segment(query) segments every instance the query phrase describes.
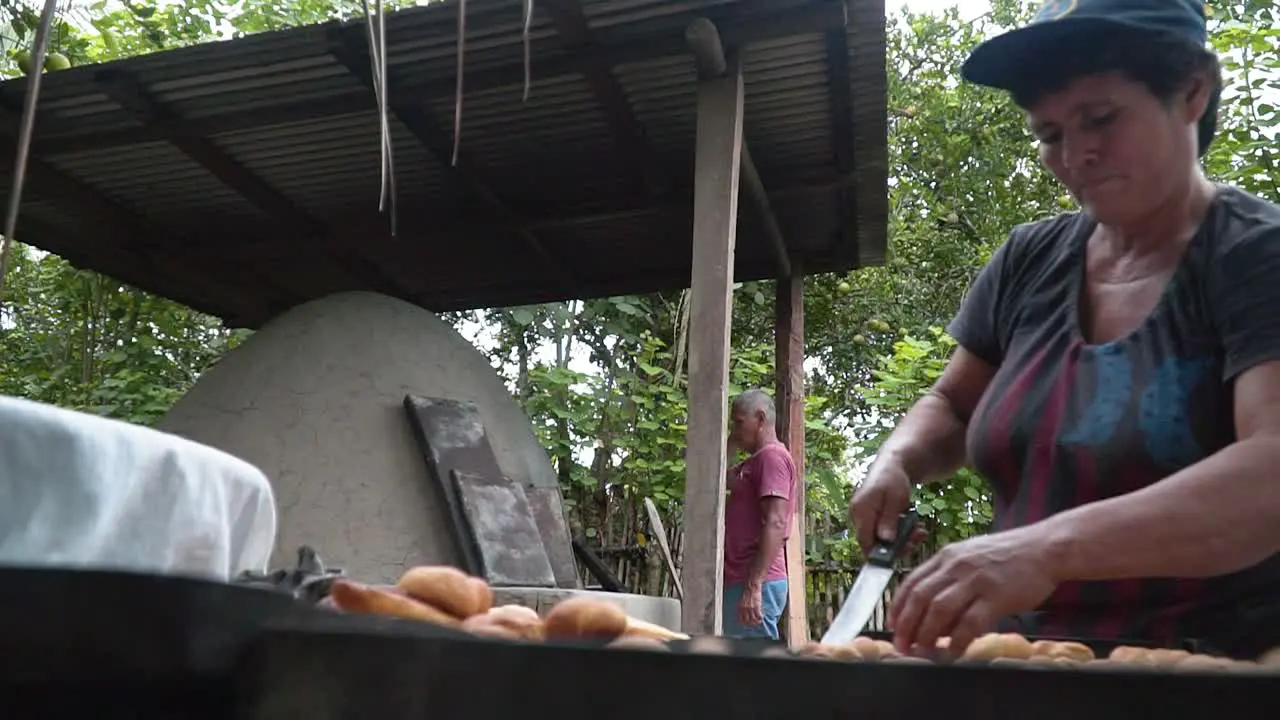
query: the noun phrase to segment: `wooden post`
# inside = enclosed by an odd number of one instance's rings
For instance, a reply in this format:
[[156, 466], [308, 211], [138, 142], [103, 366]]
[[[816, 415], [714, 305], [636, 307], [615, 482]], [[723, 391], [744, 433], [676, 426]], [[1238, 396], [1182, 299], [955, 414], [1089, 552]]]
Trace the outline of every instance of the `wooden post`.
[[684, 518], [684, 544], [682, 626], [691, 635], [718, 635], [722, 632], [724, 515], [726, 488], [726, 435], [728, 415], [728, 370], [732, 292], [743, 119], [743, 83], [740, 64], [731, 61], [723, 76], [698, 80], [692, 271], [690, 301], [688, 408]]
[[806, 518], [804, 384], [804, 317], [803, 280], [798, 267], [793, 267], [794, 276], [778, 279], [775, 306], [776, 371], [776, 395], [779, 437], [788, 447], [797, 470], [796, 500], [790, 535], [786, 548], [788, 576], [788, 603], [784, 621], [789, 645], [798, 647], [809, 641], [807, 612], [806, 555]]

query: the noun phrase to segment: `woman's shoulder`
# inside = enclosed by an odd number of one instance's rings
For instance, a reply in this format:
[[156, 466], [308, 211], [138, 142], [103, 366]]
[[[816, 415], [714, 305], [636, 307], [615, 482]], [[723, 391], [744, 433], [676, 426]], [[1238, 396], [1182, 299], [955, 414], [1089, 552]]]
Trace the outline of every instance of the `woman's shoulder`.
[[1264, 249], [1260, 244], [1265, 244], [1265, 249], [1272, 252], [1280, 252], [1280, 205], [1233, 186], [1221, 185], [1214, 201], [1216, 211], [1212, 213], [1209, 230], [1213, 243], [1214, 255], [1219, 256], [1241, 250], [1255, 248]]
[[1006, 256], [1006, 262], [1014, 268], [1021, 269], [1051, 265], [1070, 256], [1076, 244], [1076, 240], [1087, 233], [1090, 220], [1080, 212], [1071, 212], [1017, 225], [1013, 228], [1004, 244], [1003, 252]]

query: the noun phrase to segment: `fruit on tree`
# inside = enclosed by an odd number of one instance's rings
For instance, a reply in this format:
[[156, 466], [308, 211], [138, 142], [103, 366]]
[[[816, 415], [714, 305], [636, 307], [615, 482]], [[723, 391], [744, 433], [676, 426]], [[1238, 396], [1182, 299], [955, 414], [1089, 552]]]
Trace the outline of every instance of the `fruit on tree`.
[[53, 52], [46, 56], [44, 64], [44, 68], [49, 71], [57, 71], [69, 69], [72, 66], [70, 61], [63, 53]]

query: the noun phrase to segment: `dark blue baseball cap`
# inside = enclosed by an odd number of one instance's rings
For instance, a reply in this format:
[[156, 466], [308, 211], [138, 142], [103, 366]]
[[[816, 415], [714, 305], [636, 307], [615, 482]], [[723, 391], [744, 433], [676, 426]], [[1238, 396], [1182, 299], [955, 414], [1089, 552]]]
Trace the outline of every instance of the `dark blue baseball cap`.
[[1156, 33], [1177, 36], [1203, 47], [1207, 40], [1205, 4], [1202, 0], [1050, 0], [1043, 4], [1029, 24], [986, 41], [972, 51], [960, 70], [964, 79], [977, 84], [1008, 90], [1042, 61], [1046, 52], [1055, 52], [1073, 46], [1083, 50], [1088, 41], [1105, 33], [1128, 30], [1140, 33]]

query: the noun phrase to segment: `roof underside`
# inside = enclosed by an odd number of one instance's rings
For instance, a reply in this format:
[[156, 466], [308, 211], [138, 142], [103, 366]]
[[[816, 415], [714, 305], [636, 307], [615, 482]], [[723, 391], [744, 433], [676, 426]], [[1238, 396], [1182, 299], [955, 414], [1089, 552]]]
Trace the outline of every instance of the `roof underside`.
[[[520, 0], [468, 0], [460, 159], [452, 166], [457, 8], [454, 0], [387, 15], [387, 61], [399, 227], [394, 238], [378, 209], [380, 152], [363, 23], [316, 25], [45, 75], [17, 238], [85, 266], [223, 318], [233, 325], [255, 326], [299, 302], [344, 290], [369, 288], [440, 311], [687, 288], [690, 281], [696, 78], [683, 31], [696, 16], [715, 21], [727, 51], [741, 52], [745, 82], [745, 137], [789, 254], [803, 273], [839, 271], [883, 261], [886, 240], [885, 61], [883, 0], [839, 0], [538, 0], [532, 33], [532, 86], [525, 102]], [[739, 280], [776, 277], [779, 256], [755, 203], [741, 199], [735, 272]], [[0, 83], [1, 190], [6, 193], [26, 79]]]

